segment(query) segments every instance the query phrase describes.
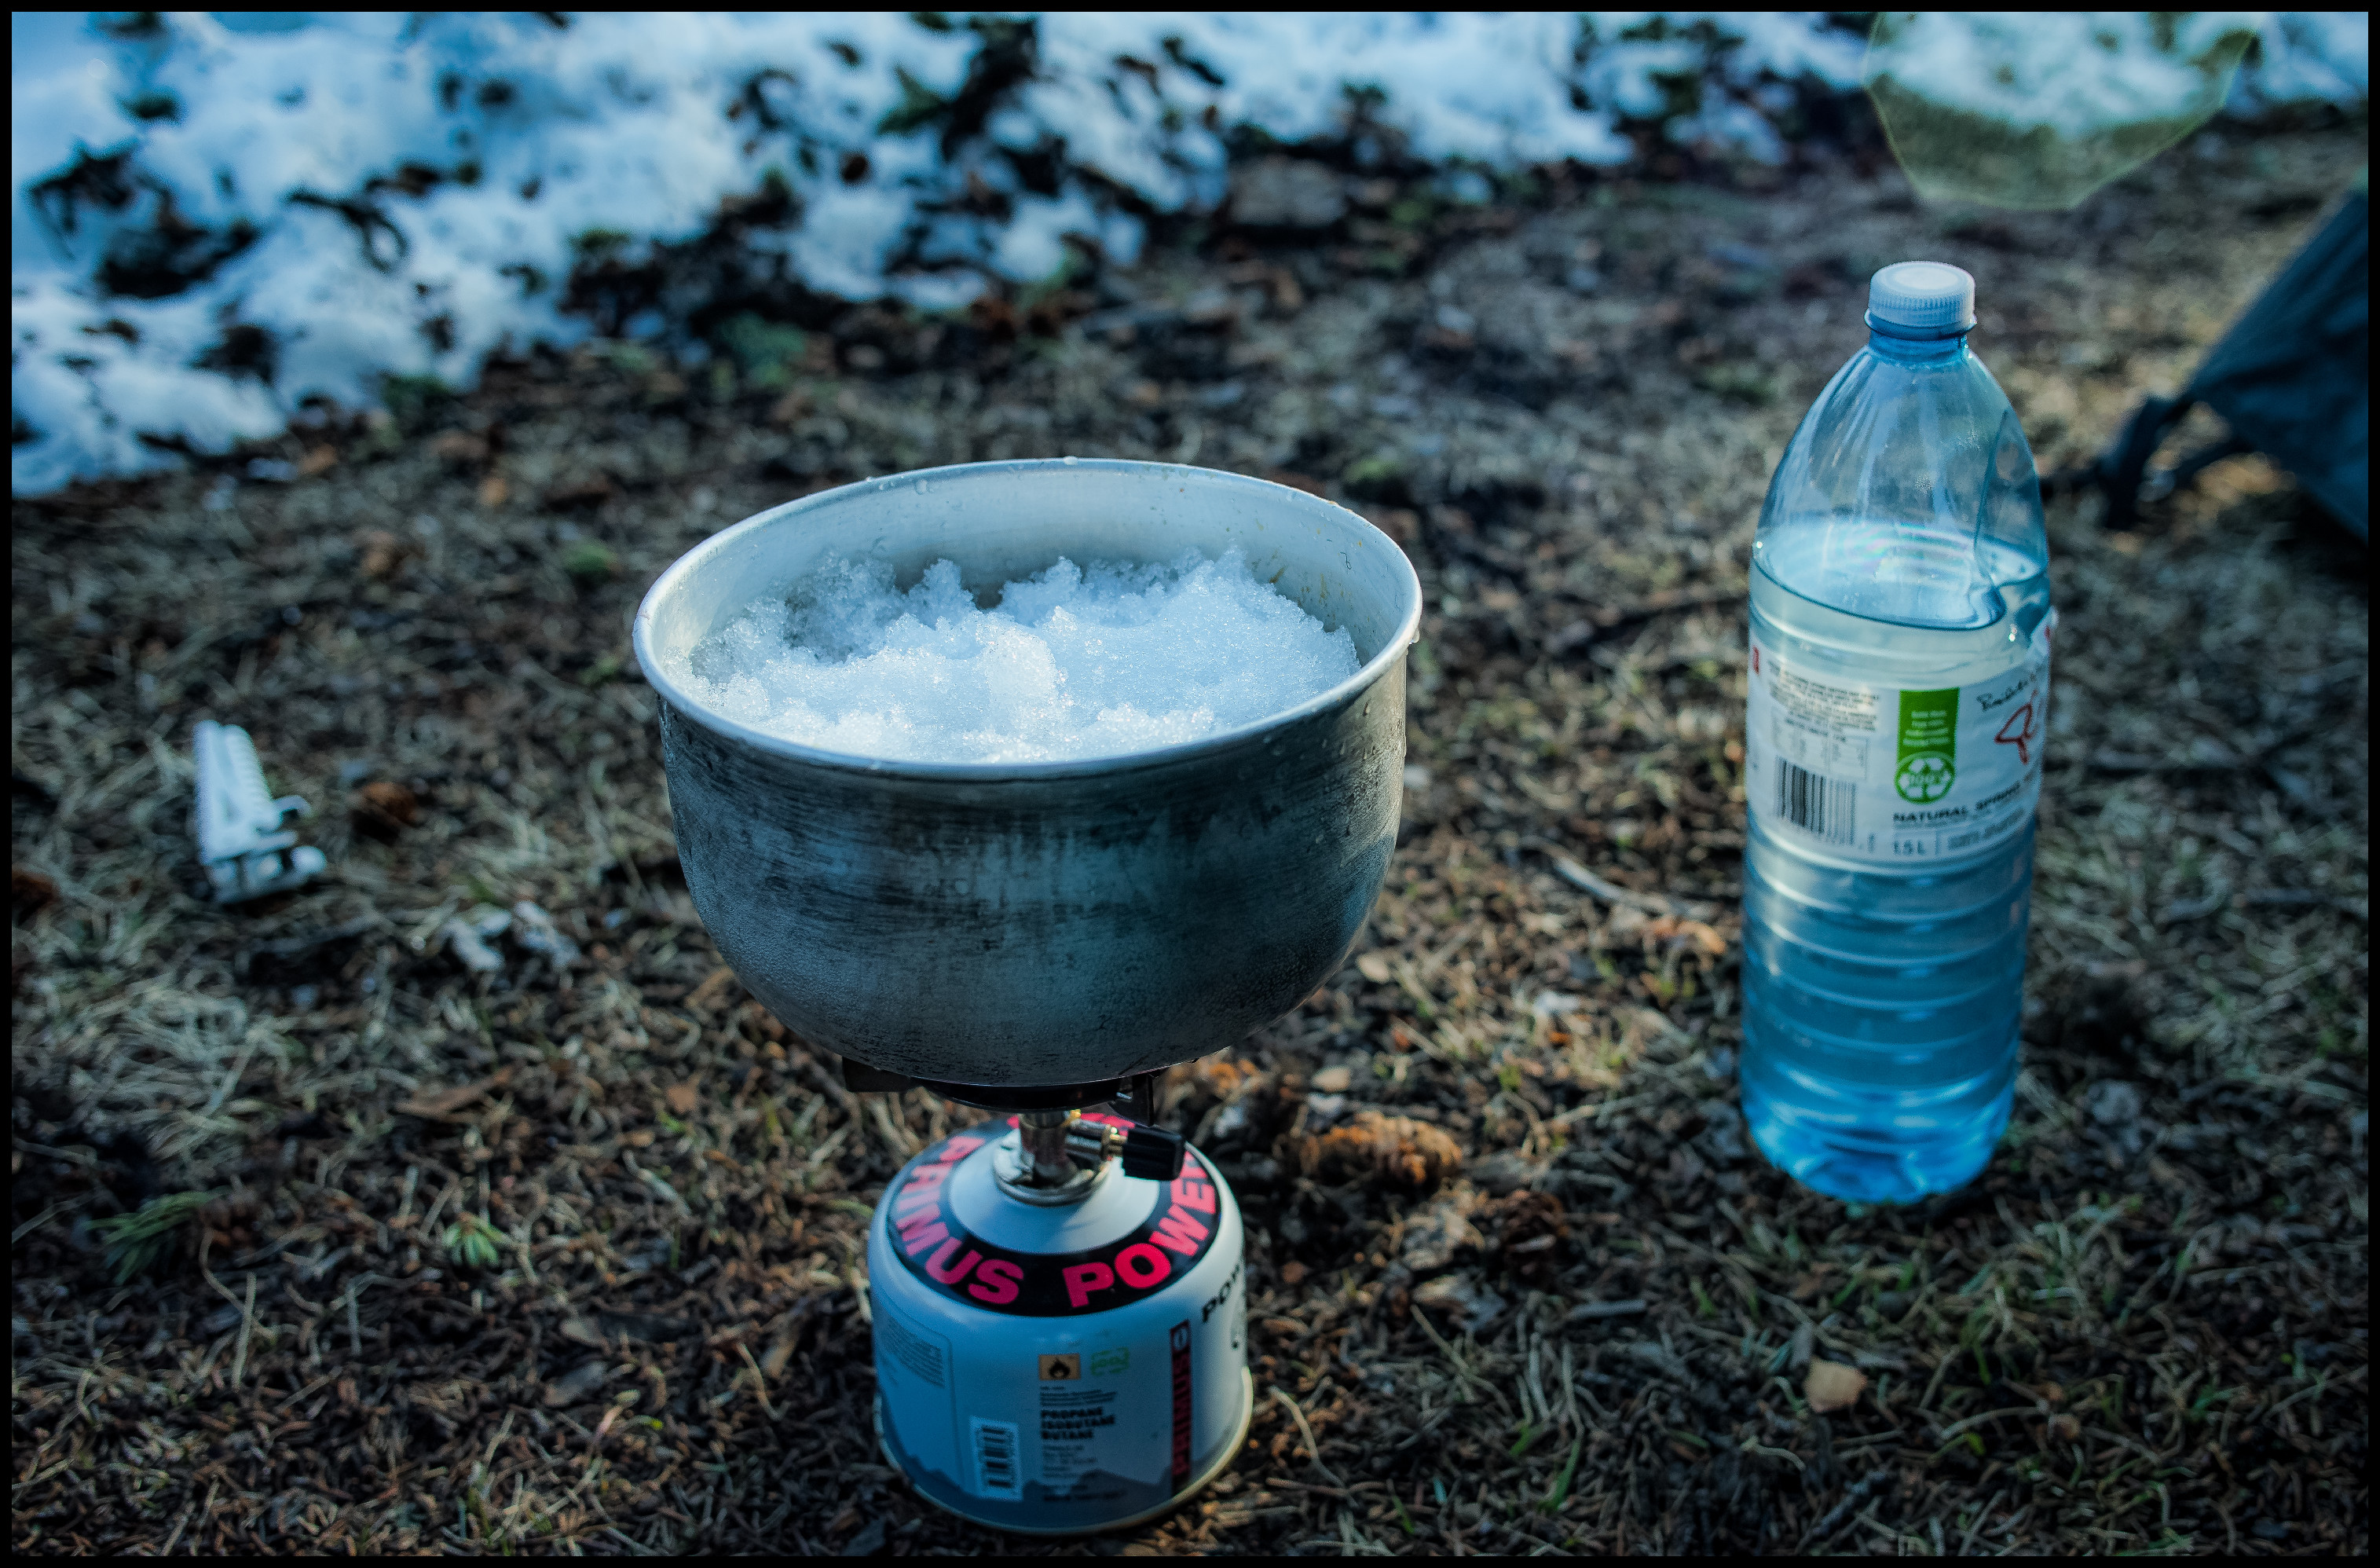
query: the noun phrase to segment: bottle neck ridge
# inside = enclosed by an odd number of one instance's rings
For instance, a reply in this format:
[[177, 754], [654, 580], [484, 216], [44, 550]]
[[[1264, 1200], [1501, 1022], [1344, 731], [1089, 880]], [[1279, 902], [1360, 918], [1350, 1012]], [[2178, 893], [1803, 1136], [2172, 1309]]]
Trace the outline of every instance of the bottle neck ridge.
[[1877, 323], [1869, 317], [1869, 351], [1898, 363], [1945, 362], [1961, 358], [1967, 350], [1967, 337], [1972, 329], [1926, 336], [1912, 336]]

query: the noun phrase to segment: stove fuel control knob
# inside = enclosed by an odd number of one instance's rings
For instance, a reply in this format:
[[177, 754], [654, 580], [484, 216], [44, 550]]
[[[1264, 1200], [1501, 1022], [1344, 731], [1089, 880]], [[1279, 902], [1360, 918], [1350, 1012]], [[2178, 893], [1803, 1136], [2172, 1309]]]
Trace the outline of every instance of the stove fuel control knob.
[[1134, 1124], [1125, 1136], [1120, 1157], [1124, 1175], [1146, 1180], [1171, 1182], [1180, 1175], [1184, 1164], [1185, 1140], [1179, 1133], [1143, 1124]]
[[1184, 1166], [1185, 1141], [1181, 1134], [1143, 1124], [1075, 1118], [1067, 1124], [1064, 1133], [1065, 1151], [1076, 1167], [1094, 1171], [1110, 1160], [1120, 1160], [1123, 1173], [1134, 1178], [1169, 1182], [1179, 1176]]

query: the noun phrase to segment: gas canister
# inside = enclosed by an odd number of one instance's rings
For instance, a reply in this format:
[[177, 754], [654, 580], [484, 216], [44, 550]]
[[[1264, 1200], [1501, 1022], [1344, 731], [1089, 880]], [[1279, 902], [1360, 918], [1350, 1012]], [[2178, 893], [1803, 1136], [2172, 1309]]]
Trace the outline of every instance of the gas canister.
[[1022, 1162], [1014, 1119], [955, 1134], [928, 1148], [904, 1168], [876, 1209], [868, 1242], [880, 1430], [885, 1453], [929, 1500], [970, 1520], [1025, 1534], [1075, 1534], [1130, 1525], [1160, 1513], [1218, 1475], [1245, 1439], [1253, 1401], [1246, 1363], [1242, 1222], [1230, 1189], [1195, 1149], [1172, 1181], [1144, 1180], [1105, 1162], [1084, 1192], [1062, 1204], [1039, 1202], [1001, 1175]]

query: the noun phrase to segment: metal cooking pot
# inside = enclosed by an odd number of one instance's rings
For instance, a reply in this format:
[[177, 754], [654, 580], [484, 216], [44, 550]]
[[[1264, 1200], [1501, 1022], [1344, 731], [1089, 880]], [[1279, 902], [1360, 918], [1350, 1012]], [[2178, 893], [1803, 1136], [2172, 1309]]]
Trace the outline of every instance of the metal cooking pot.
[[[634, 650], [657, 693], [678, 850], [693, 900], [721, 952], [754, 996], [805, 1039], [876, 1068], [955, 1088], [982, 1104], [1055, 1102], [1229, 1045], [1297, 1005], [1344, 962], [1377, 894], [1396, 841], [1404, 750], [1404, 655], [1419, 625], [1420, 584], [1398, 546], [1358, 516], [1295, 489], [1192, 467], [1070, 458], [956, 466], [848, 485], [768, 510], [708, 539], [662, 573], [636, 614]], [[1272, 718], [1191, 744], [1104, 759], [1022, 764], [934, 764], [835, 754], [763, 734], [698, 705], [686, 687], [692, 649], [762, 596], [783, 590], [825, 555], [888, 558], [903, 588], [946, 556], [978, 596], [1057, 559], [1171, 561], [1191, 547], [1212, 558], [1235, 544], [1256, 571], [1329, 626], [1347, 627], [1363, 665], [1350, 679]]]

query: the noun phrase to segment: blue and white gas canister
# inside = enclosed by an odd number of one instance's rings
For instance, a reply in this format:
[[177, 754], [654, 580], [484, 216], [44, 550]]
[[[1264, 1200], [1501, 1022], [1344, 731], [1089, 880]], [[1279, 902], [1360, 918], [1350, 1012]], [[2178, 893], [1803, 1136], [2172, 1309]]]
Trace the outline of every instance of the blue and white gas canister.
[[1014, 1124], [985, 1124], [936, 1142], [904, 1167], [877, 1208], [868, 1240], [880, 1439], [888, 1456], [932, 1502], [977, 1522], [1023, 1533], [1075, 1534], [1131, 1525], [1162, 1513], [1218, 1475], [1245, 1441], [1251, 1413], [1242, 1224], [1232, 1193], [1195, 1149], [1172, 1182], [1138, 1179], [1110, 1164], [1080, 1202], [1046, 1208], [1014, 1200], [996, 1174], [1017, 1158]]

